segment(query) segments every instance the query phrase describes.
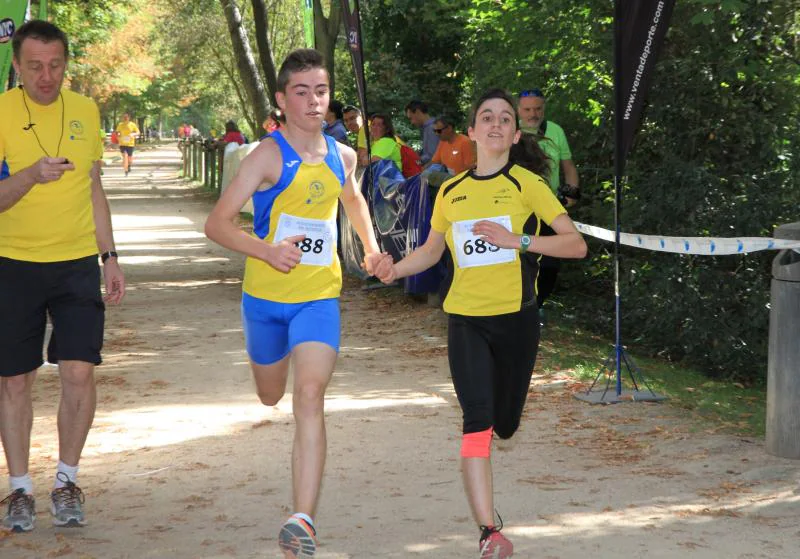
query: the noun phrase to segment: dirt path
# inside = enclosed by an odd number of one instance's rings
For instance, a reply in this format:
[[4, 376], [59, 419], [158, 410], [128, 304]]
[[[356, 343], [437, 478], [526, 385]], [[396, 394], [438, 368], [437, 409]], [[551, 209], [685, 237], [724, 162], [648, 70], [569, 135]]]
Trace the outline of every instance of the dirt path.
[[[105, 177], [129, 291], [123, 306], [109, 311], [104, 365], [98, 369], [99, 408], [81, 465], [89, 526], [78, 531], [51, 528], [46, 499], [56, 458], [55, 415], [59, 383], [53, 367], [43, 367], [36, 385], [32, 469], [38, 499], [39, 523], [33, 534], [0, 535], [0, 555], [3, 559], [65, 557], [89, 559], [277, 557], [275, 537], [290, 503], [289, 456], [293, 431], [289, 395], [273, 410], [259, 404], [253, 392], [243, 345], [238, 307], [243, 260], [205, 240], [201, 227], [214, 200], [177, 179], [178, 151], [173, 147], [138, 152], [132, 175], [123, 178], [118, 167], [107, 169]], [[494, 451], [496, 504], [520, 558], [795, 558], [800, 556], [800, 464], [767, 456], [760, 441], [719, 434], [668, 405], [633, 404], [605, 407], [590, 406], [571, 398], [575, 385], [553, 384], [554, 377], [538, 369], [522, 428], [514, 440]], [[458, 473], [460, 413], [448, 376], [443, 315], [439, 311], [383, 291], [364, 291], [358, 282], [348, 281], [343, 296], [343, 347], [327, 400], [329, 455], [318, 524], [321, 540], [320, 558], [475, 558], [478, 533], [470, 520]]]

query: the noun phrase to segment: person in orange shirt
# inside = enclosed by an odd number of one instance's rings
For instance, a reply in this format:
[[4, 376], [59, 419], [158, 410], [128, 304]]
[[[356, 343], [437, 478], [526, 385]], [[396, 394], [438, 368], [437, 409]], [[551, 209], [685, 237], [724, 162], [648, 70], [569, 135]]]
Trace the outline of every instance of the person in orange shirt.
[[451, 174], [456, 175], [475, 166], [476, 156], [474, 143], [466, 136], [456, 132], [452, 121], [447, 117], [441, 116], [436, 119], [433, 130], [441, 138], [436, 151], [428, 166], [435, 163], [443, 164]]

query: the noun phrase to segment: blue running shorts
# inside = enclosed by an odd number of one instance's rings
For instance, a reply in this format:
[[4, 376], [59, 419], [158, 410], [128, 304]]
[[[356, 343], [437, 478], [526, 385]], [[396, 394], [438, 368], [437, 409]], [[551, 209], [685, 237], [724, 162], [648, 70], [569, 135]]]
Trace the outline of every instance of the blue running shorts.
[[272, 364], [282, 359], [291, 352], [294, 347], [305, 342], [320, 342], [329, 345], [338, 353], [340, 341], [340, 315], [338, 298], [332, 298], [300, 303], [281, 303], [258, 298], [243, 292], [242, 303], [242, 320], [247, 352], [253, 362], [260, 365]]

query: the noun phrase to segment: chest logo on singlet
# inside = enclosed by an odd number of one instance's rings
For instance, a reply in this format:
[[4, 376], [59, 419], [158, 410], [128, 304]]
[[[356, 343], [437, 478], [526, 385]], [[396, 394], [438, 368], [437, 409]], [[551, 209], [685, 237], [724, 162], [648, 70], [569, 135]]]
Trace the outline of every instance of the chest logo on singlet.
[[286, 162], [285, 165], [288, 168], [292, 168], [300, 162], [299, 160], [291, 160], [293, 161]]
[[305, 204], [311, 204], [316, 202], [325, 194], [325, 189], [323, 183], [318, 181], [314, 181], [309, 185], [308, 190], [308, 197]]

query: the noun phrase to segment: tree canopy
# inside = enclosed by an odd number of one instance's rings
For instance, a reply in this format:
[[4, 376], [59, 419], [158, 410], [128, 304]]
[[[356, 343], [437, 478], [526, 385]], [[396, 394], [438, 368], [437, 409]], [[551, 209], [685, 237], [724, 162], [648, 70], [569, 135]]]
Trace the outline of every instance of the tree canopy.
[[[769, 236], [776, 224], [797, 220], [800, 207], [800, 7], [795, 0], [680, 0], [676, 5], [652, 83], [644, 116], [629, 160], [621, 226], [626, 231], [650, 234], [705, 236]], [[547, 96], [547, 117], [565, 128], [580, 174], [585, 200], [570, 214], [577, 220], [609, 228], [612, 223], [613, 94], [612, 65], [613, 2], [597, 0], [361, 0], [369, 110], [392, 113], [401, 135], [412, 141], [418, 133], [406, 123], [402, 109], [411, 98], [428, 101], [432, 114], [447, 113], [464, 123], [472, 99], [489, 86], [502, 86], [513, 92], [539, 86]], [[300, 0], [132, 0], [124, 4], [103, 0], [69, 0], [52, 3], [52, 18], [70, 34], [75, 55], [69, 70], [73, 87], [96, 98], [109, 122], [123, 109], [172, 128], [183, 119], [206, 131], [229, 119], [239, 120], [254, 134], [274, 98], [275, 68], [290, 50], [304, 45]], [[712, 374], [756, 380], [765, 372], [771, 253], [711, 258], [660, 254], [623, 250], [623, 337], [670, 358], [691, 360]], [[613, 298], [610, 245], [592, 240], [589, 260], [564, 265], [561, 302], [598, 332], [612, 332]], [[355, 85], [343, 34], [339, 1], [315, 1], [317, 44], [329, 57], [338, 100], [356, 103]]]

